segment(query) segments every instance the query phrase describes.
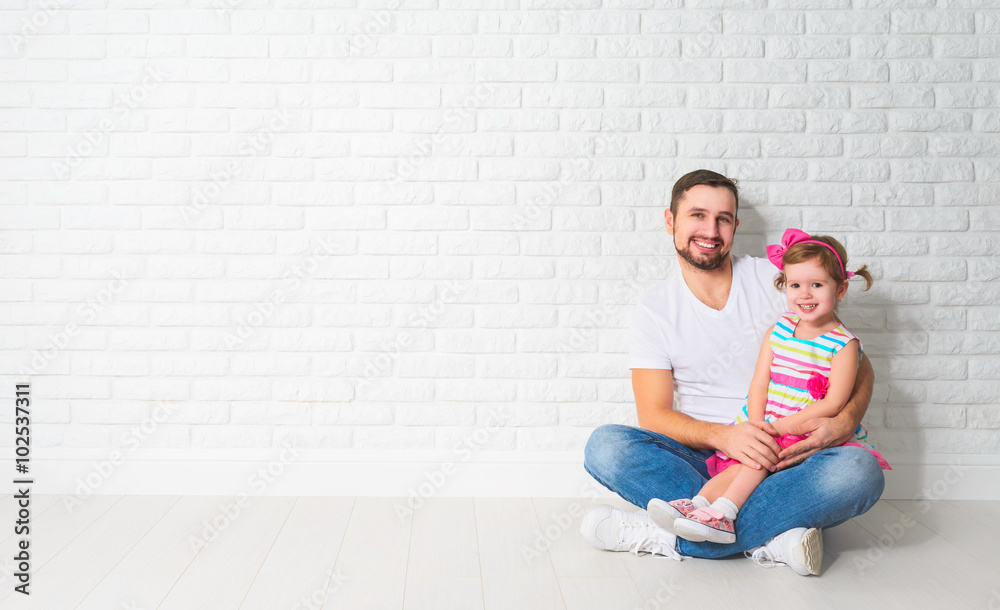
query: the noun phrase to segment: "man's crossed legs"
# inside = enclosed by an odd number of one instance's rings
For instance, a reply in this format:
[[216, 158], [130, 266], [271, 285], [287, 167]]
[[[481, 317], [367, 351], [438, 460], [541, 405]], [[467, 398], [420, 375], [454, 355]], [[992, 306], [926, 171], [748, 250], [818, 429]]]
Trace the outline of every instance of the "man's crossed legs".
[[[676, 549], [681, 555], [706, 558], [718, 558], [761, 547], [778, 535], [799, 528], [826, 528], [835, 526], [867, 511], [877, 502], [884, 488], [884, 477], [879, 463], [871, 453], [861, 447], [834, 447], [817, 452], [798, 465], [768, 476], [740, 510], [737, 520], [737, 540], [733, 545], [677, 539]], [[634, 505], [644, 509], [651, 499], [671, 500], [694, 497], [709, 478], [705, 461], [715, 452], [691, 449], [664, 435], [635, 427], [611, 424], [599, 427], [593, 433], [586, 446], [584, 468], [600, 483]]]

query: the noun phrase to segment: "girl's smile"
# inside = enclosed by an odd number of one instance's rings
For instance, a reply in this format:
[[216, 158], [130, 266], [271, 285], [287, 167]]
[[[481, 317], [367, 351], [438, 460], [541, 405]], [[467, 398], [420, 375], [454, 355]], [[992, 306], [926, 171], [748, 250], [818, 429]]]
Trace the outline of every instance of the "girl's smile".
[[812, 259], [785, 266], [787, 298], [789, 309], [810, 325], [819, 326], [830, 322], [835, 319], [835, 307], [846, 292], [847, 286], [846, 282], [839, 286], [817, 259]]

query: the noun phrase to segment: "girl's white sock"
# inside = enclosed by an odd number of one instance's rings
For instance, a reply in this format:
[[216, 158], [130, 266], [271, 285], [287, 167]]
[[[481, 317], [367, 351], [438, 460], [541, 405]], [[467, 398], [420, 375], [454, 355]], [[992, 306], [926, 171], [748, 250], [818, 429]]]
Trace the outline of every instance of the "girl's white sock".
[[712, 505], [705, 497], [700, 495], [696, 495], [692, 500], [692, 503], [698, 508], [704, 508]]
[[729, 520], [735, 520], [738, 513], [738, 509], [734, 503], [724, 497], [719, 497], [711, 506], [715, 509], [724, 514]]

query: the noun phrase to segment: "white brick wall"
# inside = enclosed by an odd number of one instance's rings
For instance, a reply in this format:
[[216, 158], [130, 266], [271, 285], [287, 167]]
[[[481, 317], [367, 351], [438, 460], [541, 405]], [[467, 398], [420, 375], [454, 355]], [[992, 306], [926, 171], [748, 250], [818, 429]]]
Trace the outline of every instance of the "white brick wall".
[[871, 293], [852, 292], [843, 311], [875, 362], [879, 385], [866, 421], [886, 453], [1000, 454], [1000, 214], [1000, 4], [981, 0], [782, 1], [469, 0], [182, 0], [167, 3], [129, 0], [11, 0], [0, 13], [0, 313], [0, 362], [8, 393], [15, 380], [31, 379], [36, 401], [35, 447], [71, 451], [121, 445], [161, 400], [173, 409], [142, 447], [166, 449], [272, 449], [291, 439], [314, 449], [449, 450], [497, 411], [505, 422], [482, 448], [505, 452], [579, 450], [594, 425], [634, 421], [626, 358], [628, 317], [639, 294], [672, 270], [673, 252], [661, 221], [673, 180], [689, 170], [707, 167], [739, 179], [745, 192], [737, 250], [757, 255], [789, 225], [842, 237], [855, 264], [868, 263], [878, 278]]

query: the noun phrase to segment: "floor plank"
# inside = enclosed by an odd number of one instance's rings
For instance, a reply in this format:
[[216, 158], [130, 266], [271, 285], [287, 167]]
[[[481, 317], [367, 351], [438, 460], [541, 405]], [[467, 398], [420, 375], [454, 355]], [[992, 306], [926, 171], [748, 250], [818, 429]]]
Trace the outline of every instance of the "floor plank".
[[956, 513], [946, 502], [934, 501], [891, 500], [891, 505], [908, 514], [925, 526], [963, 551], [997, 572], [1000, 572], [1000, 556], [995, 552], [1000, 547], [1000, 533], [985, 526], [976, 518], [966, 518], [956, 517]]
[[433, 498], [425, 500], [413, 515], [406, 579], [404, 606], [407, 610], [444, 607], [457, 608], [483, 608], [483, 601], [474, 502], [470, 499], [444, 499]]
[[237, 608], [246, 595], [297, 498], [277, 497], [249, 497], [249, 502], [243, 506], [237, 501], [228, 512], [228, 523], [220, 527], [216, 535], [197, 554], [157, 608], [161, 610], [180, 610]]
[[619, 553], [603, 552], [590, 545], [579, 533], [581, 519], [594, 505], [588, 502], [576, 499], [536, 498], [532, 500], [544, 538], [556, 575], [561, 578], [593, 577], [606, 578], [629, 578], [629, 573], [623, 564]]
[[411, 518], [399, 516], [408, 512], [409, 498], [358, 498], [351, 514], [334, 570], [342, 577], [342, 585], [329, 589], [322, 610], [349, 610], [402, 608], [404, 596], [411, 524]]
[[329, 587], [338, 587], [341, 579], [334, 569], [355, 502], [355, 498], [330, 498], [302, 497], [297, 500], [239, 608], [245, 610], [303, 607], [321, 608]]
[[[892, 557], [902, 570], [915, 574], [926, 571], [927, 557], [934, 557], [936, 568], [910, 585], [909, 592], [926, 591], [929, 600], [937, 597], [940, 591], [948, 592], [954, 600], [960, 600], [969, 607], [975, 607], [988, 593], [997, 580], [995, 571], [986, 566], [891, 504], [881, 501], [871, 511], [853, 520], [871, 534], [876, 541], [877, 549], [869, 549], [868, 557], [876, 556], [876, 551], [891, 546], [900, 550]], [[887, 591], [886, 587], [879, 587], [877, 593], [884, 596]]]
[[506, 610], [512, 608], [527, 610], [551, 610], [565, 607], [557, 580], [532, 503], [527, 499], [511, 499], [477, 498], [475, 502], [476, 518], [485, 606], [487, 610]]
[[646, 605], [633, 580], [628, 577], [620, 578], [587, 577], [583, 578], [566, 577], [559, 580], [567, 610], [605, 610], [612, 608], [643, 610]]
[[[30, 567], [32, 573], [37, 571], [120, 500], [122, 496], [94, 495], [78, 501], [71, 496], [52, 498], [31, 506], [30, 531], [25, 538], [29, 541]], [[13, 574], [15, 565], [14, 559], [21, 536], [15, 536], [13, 532], [14, 527], [10, 527], [11, 535], [0, 542], [0, 558], [2, 558], [4, 574]], [[10, 591], [2, 591], [5, 596]]]
[[221, 513], [227, 512], [235, 501], [236, 497], [182, 496], [116, 566], [111, 569], [78, 606], [78, 610], [101, 610], [134, 606], [138, 608], [156, 608], [197, 554], [191, 543], [192, 537], [201, 536], [209, 521]]
[[28, 599], [17, 593], [9, 593], [0, 604], [0, 608], [74, 608], [148, 532], [179, 498], [175, 496], [126, 496], [117, 502], [41, 567], [34, 570], [32, 581], [33, 592]]

